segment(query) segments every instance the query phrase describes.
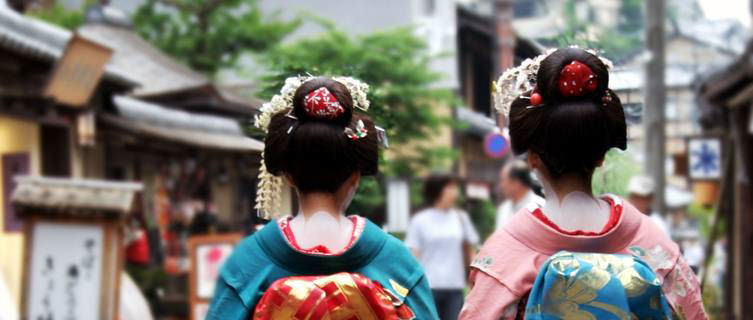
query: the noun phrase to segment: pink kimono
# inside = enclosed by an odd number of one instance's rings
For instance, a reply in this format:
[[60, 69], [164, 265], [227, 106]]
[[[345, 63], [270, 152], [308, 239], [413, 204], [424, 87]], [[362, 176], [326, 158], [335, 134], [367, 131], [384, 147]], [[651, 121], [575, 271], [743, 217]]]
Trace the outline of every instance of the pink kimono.
[[548, 257], [561, 250], [583, 252], [634, 254], [647, 263], [663, 281], [662, 287], [667, 299], [673, 310], [681, 319], [707, 319], [697, 279], [682, 257], [677, 245], [668, 238], [649, 217], [645, 216], [632, 206], [616, 196], [605, 197], [612, 207], [610, 221], [602, 232], [596, 233], [578, 231], [570, 232], [562, 230], [546, 218], [538, 207], [530, 206], [517, 213], [506, 226], [488, 239], [472, 263], [471, 281], [474, 285], [467, 298], [459, 319], [475, 320], [494, 319], [515, 319], [523, 314], [526, 299], [541, 266]]

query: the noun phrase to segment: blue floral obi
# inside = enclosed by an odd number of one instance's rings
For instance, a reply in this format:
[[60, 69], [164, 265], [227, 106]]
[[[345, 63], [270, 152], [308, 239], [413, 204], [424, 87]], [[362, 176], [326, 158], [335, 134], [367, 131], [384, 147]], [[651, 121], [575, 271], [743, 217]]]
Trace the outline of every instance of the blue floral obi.
[[660, 281], [650, 267], [637, 257], [627, 255], [609, 254], [579, 253], [560, 251], [548, 259], [541, 269], [532, 288], [525, 311], [525, 319], [672, 319], [672, 313], [663, 294]]

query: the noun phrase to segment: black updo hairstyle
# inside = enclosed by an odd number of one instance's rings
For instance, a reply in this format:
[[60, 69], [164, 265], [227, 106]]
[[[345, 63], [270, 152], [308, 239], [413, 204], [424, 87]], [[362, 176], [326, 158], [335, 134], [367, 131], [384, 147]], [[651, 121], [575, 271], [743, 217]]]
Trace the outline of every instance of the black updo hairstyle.
[[[517, 154], [532, 151], [539, 155], [553, 178], [572, 173], [590, 178], [599, 161], [603, 159], [607, 151], [614, 147], [624, 150], [627, 144], [626, 122], [622, 105], [616, 94], [608, 88], [609, 82], [608, 68], [598, 57], [581, 49], [573, 48], [563, 48], [555, 51], [541, 62], [536, 79], [537, 91], [542, 97], [542, 105], [531, 106], [529, 99], [531, 92], [526, 93], [512, 102], [510, 110], [510, 134], [513, 151]], [[563, 68], [574, 61], [578, 61], [588, 66], [595, 74], [598, 85], [596, 90], [577, 97], [568, 97], [561, 94], [559, 88], [559, 78]]]
[[[303, 193], [319, 192], [334, 193], [354, 172], [359, 172], [361, 176], [375, 175], [378, 170], [378, 146], [376, 130], [372, 121], [367, 116], [355, 114], [353, 110], [353, 100], [346, 86], [332, 79], [320, 77], [305, 82], [294, 93], [292, 118], [286, 111], [275, 114], [271, 119], [265, 141], [264, 161], [269, 172], [276, 176], [287, 175], [291, 178], [299, 191]], [[323, 87], [327, 88], [346, 111], [333, 119], [309, 116], [304, 109], [304, 99], [309, 93]], [[358, 120], [362, 120], [368, 132], [366, 137], [355, 140], [348, 138], [344, 131], [347, 126], [354, 128]]]

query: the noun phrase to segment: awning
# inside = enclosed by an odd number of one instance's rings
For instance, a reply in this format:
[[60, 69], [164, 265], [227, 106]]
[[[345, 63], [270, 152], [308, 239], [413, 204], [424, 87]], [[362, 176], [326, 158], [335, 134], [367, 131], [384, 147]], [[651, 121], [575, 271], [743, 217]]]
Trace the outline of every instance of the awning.
[[257, 140], [247, 137], [238, 123], [230, 118], [192, 113], [173, 109], [123, 96], [117, 96], [113, 99], [117, 114], [99, 113], [99, 118], [106, 123], [134, 133], [153, 137], [183, 144], [205, 148], [238, 151], [254, 151], [259, 152], [264, 149], [264, 144]]
[[13, 191], [11, 198], [12, 203], [23, 212], [29, 209], [49, 211], [58, 211], [62, 213], [73, 214], [84, 212], [94, 212], [124, 214], [130, 211], [135, 193], [142, 190], [142, 183], [104, 181], [100, 180], [54, 178], [25, 176], [15, 178], [17, 185]]
[[456, 119], [469, 125], [467, 131], [478, 135], [482, 137], [491, 132], [497, 128], [495, 121], [491, 118], [485, 115], [478, 112], [474, 111], [469, 108], [465, 107], [455, 107]]

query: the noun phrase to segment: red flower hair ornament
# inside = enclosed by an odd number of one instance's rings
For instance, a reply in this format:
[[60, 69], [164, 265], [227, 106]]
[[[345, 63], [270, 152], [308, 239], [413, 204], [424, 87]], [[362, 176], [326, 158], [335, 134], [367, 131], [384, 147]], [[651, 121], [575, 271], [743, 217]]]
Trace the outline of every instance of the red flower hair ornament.
[[304, 100], [304, 109], [307, 115], [311, 116], [312, 118], [327, 119], [335, 119], [346, 111], [345, 109], [340, 103], [334, 95], [325, 87], [321, 87], [307, 94]]
[[[536, 87], [538, 71], [543, 60], [559, 49], [551, 49], [536, 57], [524, 60], [519, 66], [508, 69], [493, 83], [494, 106], [500, 114], [509, 117], [510, 107], [515, 100], [519, 98], [531, 99], [529, 109], [545, 103], [543, 97]], [[567, 75], [563, 77], [562, 87], [566, 82], [568, 88], [560, 91], [562, 96], [582, 96], [589, 90], [598, 90], [600, 80], [588, 66], [579, 61], [575, 61], [564, 66], [561, 75]], [[585, 49], [585, 51], [597, 57], [609, 71], [613, 67], [612, 62], [601, 56], [594, 50]], [[617, 97], [607, 89], [602, 98], [603, 105], [608, 106], [611, 100]], [[582, 73], [587, 76], [577, 76]], [[588, 77], [594, 75], [593, 79]], [[576, 81], [573, 87], [573, 80]], [[577, 65], [582, 65], [579, 69]]]
[[[575, 60], [568, 64], [561, 70], [558, 85], [560, 94], [564, 97], [580, 97], [598, 90], [598, 78], [591, 68], [587, 65], [579, 61]], [[538, 106], [543, 102], [543, 98], [535, 87], [530, 97], [531, 106]], [[602, 102], [606, 106], [611, 100], [611, 95], [606, 92]]]
[[596, 76], [589, 66], [581, 62], [576, 60], [565, 66], [560, 73], [559, 84], [559, 90], [561, 95], [565, 97], [579, 97], [595, 91], [598, 87], [598, 80]]

